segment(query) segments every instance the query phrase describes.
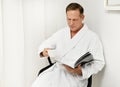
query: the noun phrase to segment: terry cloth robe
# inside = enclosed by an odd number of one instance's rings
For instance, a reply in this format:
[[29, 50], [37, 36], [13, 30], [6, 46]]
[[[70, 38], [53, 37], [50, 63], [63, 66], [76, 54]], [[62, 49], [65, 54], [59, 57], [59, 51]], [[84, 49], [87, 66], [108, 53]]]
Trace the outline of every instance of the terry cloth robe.
[[[98, 73], [103, 67], [105, 63], [104, 61], [103, 50], [101, 43], [98, 37], [95, 33], [88, 29], [87, 25], [84, 24], [84, 25], [80, 31], [71, 39], [70, 31], [69, 27], [67, 27], [63, 29], [60, 30], [53, 35], [41, 44], [39, 48], [39, 55], [43, 50], [45, 48], [55, 48], [55, 57], [56, 63], [51, 67], [45, 71], [40, 74], [33, 83], [32, 86], [33, 87], [87, 87], [88, 81], [87, 79], [92, 75]], [[71, 67], [73, 67], [76, 60], [80, 58], [85, 52], [89, 52], [93, 55], [94, 61], [93, 61], [89, 64], [85, 64], [83, 68], [82, 66], [82, 76], [72, 73], [68, 72], [63, 65], [64, 64], [68, 65]]]

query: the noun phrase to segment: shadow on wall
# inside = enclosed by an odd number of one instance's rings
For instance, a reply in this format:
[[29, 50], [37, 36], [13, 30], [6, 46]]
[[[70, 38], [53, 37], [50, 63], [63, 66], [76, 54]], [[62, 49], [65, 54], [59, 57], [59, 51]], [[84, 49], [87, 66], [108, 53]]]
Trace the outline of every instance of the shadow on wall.
[[92, 87], [103, 87], [101, 85], [103, 80], [105, 71], [105, 66], [102, 71], [101, 71], [96, 75], [93, 76], [93, 82], [92, 80], [93, 84], [92, 82]]

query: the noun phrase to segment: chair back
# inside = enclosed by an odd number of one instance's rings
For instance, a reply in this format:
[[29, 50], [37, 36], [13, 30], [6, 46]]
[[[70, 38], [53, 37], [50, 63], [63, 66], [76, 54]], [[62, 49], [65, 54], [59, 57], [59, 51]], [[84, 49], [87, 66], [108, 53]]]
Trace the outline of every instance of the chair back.
[[88, 83], [87, 87], [92, 87], [92, 77], [91, 75], [88, 79]]

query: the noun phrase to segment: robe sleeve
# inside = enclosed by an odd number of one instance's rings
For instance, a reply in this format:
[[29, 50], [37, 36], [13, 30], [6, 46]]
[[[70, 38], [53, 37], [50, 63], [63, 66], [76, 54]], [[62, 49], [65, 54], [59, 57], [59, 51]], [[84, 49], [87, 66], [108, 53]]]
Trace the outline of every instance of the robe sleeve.
[[[39, 47], [38, 51], [38, 55], [40, 55], [40, 54], [44, 49], [45, 48], [51, 48], [55, 49], [56, 48], [56, 44], [58, 35], [58, 33], [56, 33], [54, 34], [46, 40], [43, 42], [42, 43]], [[41, 55], [40, 57], [42, 57]]]
[[83, 67], [82, 68], [82, 79], [88, 79], [91, 75], [96, 74], [100, 71], [101, 71], [105, 64], [104, 59], [103, 50], [102, 45], [98, 37], [97, 37], [93, 39], [90, 44], [89, 49], [93, 56], [94, 60], [91, 64], [87, 64]]

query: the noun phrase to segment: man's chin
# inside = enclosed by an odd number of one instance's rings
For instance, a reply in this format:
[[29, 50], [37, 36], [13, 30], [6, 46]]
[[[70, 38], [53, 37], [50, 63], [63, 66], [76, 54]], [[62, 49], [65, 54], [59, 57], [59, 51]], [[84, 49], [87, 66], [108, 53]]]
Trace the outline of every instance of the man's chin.
[[70, 27], [71, 31], [75, 31], [77, 29], [73, 28], [71, 28]]

